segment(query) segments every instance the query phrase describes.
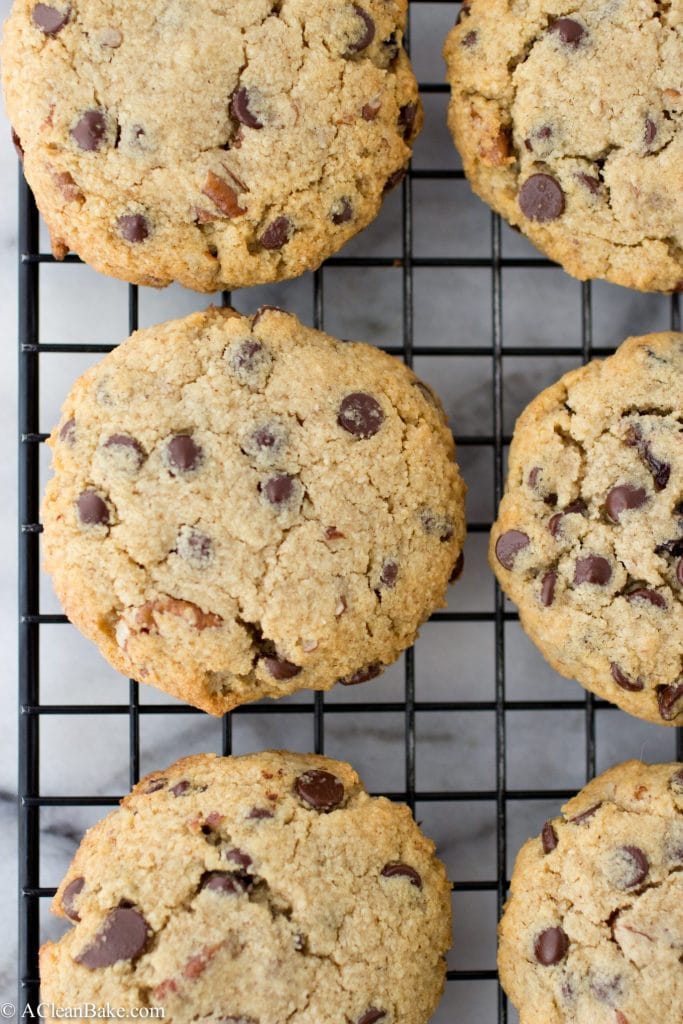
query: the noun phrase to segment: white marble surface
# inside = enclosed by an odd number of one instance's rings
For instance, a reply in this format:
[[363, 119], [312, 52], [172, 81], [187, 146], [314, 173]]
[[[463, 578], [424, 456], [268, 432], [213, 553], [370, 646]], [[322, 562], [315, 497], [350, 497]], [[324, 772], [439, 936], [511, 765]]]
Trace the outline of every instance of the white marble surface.
[[[7, 131], [0, 132], [0, 300], [5, 337], [0, 408], [5, 455], [0, 461], [0, 559], [0, 646], [3, 674], [0, 757], [0, 1001], [14, 996], [16, 967], [15, 815], [16, 757], [15, 445], [16, 425], [16, 164]], [[128, 786], [128, 725], [126, 717], [90, 718], [47, 717], [42, 724], [42, 792], [52, 794], [121, 794]], [[41, 271], [41, 340], [118, 342], [127, 332], [126, 286], [79, 266], [56, 266]], [[493, 714], [418, 715], [417, 778], [420, 789], [491, 788], [495, 782]], [[415, 344], [486, 346], [490, 344], [490, 273], [486, 270], [418, 270], [415, 274]], [[494, 689], [493, 626], [487, 623], [427, 625], [417, 647], [418, 699], [493, 699]], [[584, 782], [584, 714], [550, 712], [508, 715], [508, 786], [578, 787]], [[576, 346], [580, 340], [580, 286], [555, 269], [504, 272], [505, 345]], [[401, 270], [337, 270], [325, 272], [325, 326], [334, 334], [389, 344], [401, 343]], [[464, 183], [420, 181], [414, 186], [416, 255], [488, 255], [491, 218]], [[42, 701], [123, 703], [129, 688], [69, 626], [42, 628]], [[326, 751], [353, 761], [371, 789], [401, 790], [404, 785], [403, 723], [401, 714], [366, 715], [329, 715], [326, 720]], [[417, 815], [438, 842], [453, 878], [464, 880], [495, 878], [495, 821], [493, 804], [420, 805]], [[419, 359], [416, 369], [438, 386], [457, 434], [491, 433], [490, 360], [486, 357]], [[161, 767], [182, 754], [221, 747], [220, 723], [205, 716], [141, 716], [142, 771]], [[599, 284], [594, 287], [595, 344], [612, 346], [630, 334], [668, 326], [668, 301]], [[674, 757], [674, 734], [609, 710], [597, 715], [598, 769], [633, 755], [652, 761]], [[462, 969], [492, 968], [495, 955], [495, 901], [493, 892], [455, 895], [456, 947], [452, 963]], [[551, 672], [514, 623], [507, 626], [507, 693], [511, 699], [575, 699], [581, 689]], [[65, 807], [42, 812], [41, 886], [57, 884], [84, 828], [104, 812]], [[240, 752], [275, 744], [310, 750], [313, 743], [312, 716], [279, 714], [276, 704], [269, 716], [235, 716], [234, 750]], [[578, 360], [547, 357], [504, 360], [506, 431], [528, 399]], [[440, 46], [455, 11], [448, 4], [421, 4], [414, 7], [413, 49], [420, 78], [436, 82], [443, 77]], [[495, 1021], [495, 984], [464, 982], [450, 985], [435, 1023], [482, 1024]], [[72, 380], [92, 361], [88, 356], [42, 356], [41, 429], [50, 429]], [[485, 563], [483, 536], [468, 541], [466, 575], [450, 597], [452, 608], [492, 609], [493, 582]], [[488, 449], [463, 448], [460, 462], [470, 487], [468, 514], [473, 522], [492, 516], [492, 456]], [[445, 96], [427, 98], [427, 125], [417, 147], [417, 167], [451, 167], [457, 164], [444, 124]], [[401, 255], [400, 193], [392, 195], [377, 223], [347, 247], [347, 254]], [[312, 323], [311, 275], [296, 282], [235, 295], [238, 307], [251, 310], [264, 301], [285, 305]], [[208, 299], [173, 287], [164, 292], [140, 291], [141, 324], [148, 324], [203, 307]], [[555, 810], [552, 802], [508, 805], [509, 854]], [[341, 694], [343, 700], [401, 700], [403, 683], [401, 663], [376, 682]], [[532, 254], [525, 240], [504, 229], [505, 254]], [[42, 581], [42, 611], [59, 610], [47, 580]], [[45, 900], [44, 936], [59, 934], [60, 924], [50, 920]], [[141, 700], [150, 705], [162, 698], [143, 688]], [[1, 0], [3, 17], [10, 0]]]

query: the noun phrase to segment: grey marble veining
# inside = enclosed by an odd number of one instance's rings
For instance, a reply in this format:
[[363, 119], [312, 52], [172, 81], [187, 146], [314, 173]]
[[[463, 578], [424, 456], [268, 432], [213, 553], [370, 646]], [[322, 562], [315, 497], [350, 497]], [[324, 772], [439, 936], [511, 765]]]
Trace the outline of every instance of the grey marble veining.
[[[0, 1000], [13, 997], [16, 966], [15, 786], [16, 740], [15, 450], [16, 424], [16, 160], [5, 130], [0, 141], [0, 306], [5, 335], [0, 410], [4, 443], [0, 467], [2, 570], [0, 574], [0, 646], [4, 679], [0, 725], [0, 868]], [[442, 395], [456, 435], [491, 433], [491, 358], [484, 352], [491, 339], [490, 270], [485, 269], [418, 269], [414, 276], [414, 325], [416, 345], [482, 347], [482, 356], [420, 358], [415, 367]], [[52, 795], [121, 795], [129, 786], [127, 717], [49, 717], [41, 722], [41, 791]], [[80, 266], [47, 266], [41, 270], [41, 336], [43, 340], [117, 342], [127, 334], [127, 286]], [[495, 721], [492, 713], [420, 714], [416, 720], [418, 789], [489, 789], [495, 786]], [[579, 788], [585, 780], [584, 712], [549, 711], [507, 715], [507, 770], [509, 787]], [[494, 631], [490, 622], [426, 625], [416, 646], [419, 700], [494, 698]], [[551, 348], [580, 343], [581, 286], [556, 269], [506, 270], [503, 276], [504, 344]], [[337, 336], [362, 338], [380, 344], [401, 344], [402, 270], [341, 268], [324, 272], [325, 327]], [[487, 256], [490, 243], [490, 214], [464, 183], [418, 181], [413, 188], [415, 254], [422, 256]], [[126, 703], [129, 687], [71, 627], [56, 626], [42, 628], [42, 700], [47, 703]], [[401, 713], [369, 714], [326, 716], [326, 752], [353, 761], [372, 790], [401, 790], [405, 784], [404, 722]], [[484, 880], [496, 877], [495, 807], [490, 803], [423, 803], [416, 815], [437, 842], [454, 880]], [[146, 772], [194, 751], [221, 749], [221, 724], [205, 715], [141, 715], [141, 769]], [[668, 301], [597, 283], [593, 289], [595, 345], [615, 345], [628, 334], [668, 327]], [[579, 698], [580, 688], [554, 674], [514, 622], [506, 626], [506, 686], [511, 700]], [[631, 756], [658, 761], [674, 757], [674, 734], [611, 710], [597, 715], [598, 769]], [[456, 948], [450, 963], [462, 970], [495, 966], [495, 893], [454, 894]], [[103, 808], [56, 807], [41, 811], [40, 885], [57, 885], [84, 830], [104, 813]], [[275, 745], [312, 749], [312, 715], [285, 715], [273, 703], [271, 715], [235, 715], [232, 740], [237, 753]], [[536, 358], [508, 358], [503, 361], [505, 430], [509, 432], [526, 401], [578, 361], [546, 354]], [[456, 6], [424, 3], [413, 7], [413, 53], [422, 80], [440, 81], [444, 74], [439, 51]], [[497, 987], [488, 981], [450, 984], [434, 1024], [494, 1024]], [[50, 430], [73, 379], [91, 364], [92, 357], [50, 354], [41, 358], [40, 429]], [[448, 597], [452, 609], [493, 610], [494, 587], [485, 559], [485, 537], [475, 534], [467, 540], [465, 577]], [[460, 450], [460, 462], [469, 486], [469, 520], [487, 522], [494, 515], [492, 452], [482, 446]], [[427, 123], [414, 157], [418, 168], [458, 166], [445, 125], [446, 96], [427, 97]], [[401, 192], [391, 195], [378, 221], [346, 248], [347, 254], [401, 255]], [[286, 306], [310, 324], [313, 319], [311, 274], [298, 281], [234, 294], [235, 306], [248, 311], [265, 302]], [[211, 299], [174, 286], [162, 292], [140, 291], [141, 326], [203, 308]], [[556, 809], [552, 802], [511, 802], [508, 808], [508, 872], [518, 846]], [[325, 701], [402, 701], [404, 693], [402, 660], [373, 684], [329, 695]], [[504, 254], [527, 255], [534, 251], [522, 237], [503, 228]], [[42, 900], [43, 937], [56, 937], [62, 929]], [[59, 611], [48, 580], [41, 579], [41, 609]], [[144, 706], [170, 700], [143, 686], [140, 696]], [[47, 451], [42, 451], [41, 477], [48, 477]], [[10, 0], [1, 0], [3, 18]]]

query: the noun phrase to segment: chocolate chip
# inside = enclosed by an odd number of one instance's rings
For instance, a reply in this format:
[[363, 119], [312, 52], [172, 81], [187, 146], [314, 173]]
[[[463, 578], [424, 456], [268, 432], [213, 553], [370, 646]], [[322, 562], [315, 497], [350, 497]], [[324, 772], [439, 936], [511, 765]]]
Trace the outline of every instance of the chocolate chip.
[[584, 811], [569, 819], [569, 822], [575, 824], [582, 824], [591, 818], [592, 818], [602, 805], [602, 802], [598, 802], [597, 804], [593, 805]]
[[678, 794], [683, 795], [683, 768], [679, 768], [673, 774], [670, 779], [670, 785], [673, 791]]
[[201, 464], [203, 455], [201, 447], [195, 443], [192, 437], [186, 434], [181, 434], [173, 437], [166, 445], [165, 454], [168, 465], [174, 470], [182, 472], [189, 472], [195, 470]]
[[285, 216], [279, 216], [265, 229], [259, 239], [260, 244], [265, 249], [271, 251], [280, 250], [289, 240], [292, 227], [290, 220]]
[[612, 574], [610, 563], [604, 557], [591, 555], [576, 561], [574, 575], [574, 584], [578, 586], [585, 583], [600, 585], [605, 585], [610, 581]]
[[423, 509], [420, 514], [421, 523], [423, 528], [427, 534], [437, 536], [441, 543], [446, 543], [453, 537], [454, 527], [453, 521], [448, 517], [439, 515], [428, 509]]
[[471, 30], [462, 38], [461, 42], [461, 46], [468, 49], [473, 47], [476, 43], [478, 38], [478, 34], [476, 30]]
[[135, 459], [138, 468], [142, 465], [146, 458], [146, 454], [142, 446], [136, 439], [129, 435], [123, 434], [115, 434], [108, 437], [102, 446], [106, 449], [112, 449], [125, 452]]
[[644, 138], [645, 147], [649, 148], [654, 141], [658, 133], [657, 124], [648, 116], [645, 121]]
[[264, 304], [259, 307], [253, 315], [251, 319], [251, 324], [253, 328], [260, 320], [266, 312], [275, 312], [287, 314], [287, 311], [280, 307], [275, 305]]
[[32, 13], [32, 20], [35, 26], [46, 35], [51, 36], [57, 35], [68, 22], [70, 15], [70, 10], [68, 7], [65, 11], [61, 11], [47, 4], [39, 3], [34, 6]]
[[573, 19], [563, 17], [555, 20], [550, 26], [550, 31], [559, 36], [561, 42], [574, 48], [578, 47], [580, 42], [586, 33], [585, 28], [578, 22]]
[[364, 105], [361, 110], [361, 114], [364, 120], [370, 122], [375, 120], [381, 108], [381, 101], [377, 99], [370, 102]]
[[104, 143], [108, 127], [107, 117], [103, 111], [97, 109], [93, 109], [85, 112], [71, 130], [70, 134], [80, 149], [86, 151], [98, 151]]
[[109, 511], [106, 502], [93, 490], [84, 490], [79, 496], [77, 500], [77, 507], [79, 518], [82, 524], [87, 525], [108, 525], [110, 521]]
[[75, 961], [92, 970], [107, 967], [121, 960], [132, 960], [143, 952], [147, 944], [150, 933], [146, 920], [139, 911], [131, 907], [119, 907], [109, 912], [102, 926], [88, 946], [79, 954], [74, 957]]
[[127, 214], [119, 217], [117, 221], [117, 227], [120, 234], [125, 240], [131, 243], [136, 244], [142, 243], [149, 237], [150, 231], [149, 223], [146, 217], [140, 214]]
[[213, 554], [213, 543], [209, 537], [193, 527], [183, 525], [180, 529], [176, 545], [177, 554], [185, 560], [201, 568], [205, 567], [211, 562]]
[[291, 498], [294, 491], [294, 477], [282, 474], [271, 478], [263, 484], [261, 488], [262, 492], [270, 503], [274, 505], [278, 505], [286, 502]]
[[59, 440], [72, 446], [75, 441], [76, 427], [75, 419], [72, 417], [64, 423], [59, 432]]
[[390, 862], [385, 865], [381, 872], [382, 876], [387, 878], [404, 877], [408, 878], [411, 884], [418, 889], [422, 889], [422, 879], [418, 872], [412, 867], [404, 863], [398, 862]]
[[535, 465], [530, 471], [527, 478], [527, 484], [532, 490], [536, 490], [541, 472], [541, 467]]
[[625, 441], [628, 446], [637, 448], [641, 457], [648, 467], [653, 476], [656, 491], [660, 491], [666, 488], [670, 477], [671, 468], [669, 464], [658, 459], [653, 455], [649, 444], [642, 436], [640, 427], [631, 427], [626, 436]]
[[22, 144], [20, 139], [14, 128], [11, 128], [11, 135], [12, 143], [19, 160], [23, 163], [24, 156], [24, 152]]
[[557, 180], [548, 174], [540, 173], [531, 176], [522, 185], [518, 195], [518, 202], [523, 214], [529, 219], [538, 222], [548, 222], [557, 219], [563, 214], [565, 207], [564, 193]]
[[377, 1022], [386, 1018], [386, 1012], [375, 1008], [370, 1008], [362, 1014], [357, 1020], [356, 1024], [375, 1024]]
[[391, 589], [395, 586], [398, 575], [399, 568], [397, 562], [393, 560], [386, 560], [383, 564], [380, 574], [380, 583], [385, 587]]
[[551, 822], [550, 821], [546, 821], [543, 827], [541, 838], [543, 850], [546, 855], [555, 850], [558, 844], [558, 839], [557, 834]]
[[676, 683], [656, 687], [657, 699], [661, 717], [666, 721], [673, 721], [677, 716], [678, 712], [676, 706], [683, 697], [683, 680]]
[[656, 591], [646, 588], [641, 587], [627, 593], [626, 597], [629, 602], [636, 600], [643, 600], [658, 608], [666, 608], [666, 601], [664, 597]]
[[620, 515], [625, 511], [640, 508], [648, 498], [645, 490], [630, 484], [625, 484], [612, 488], [605, 499], [605, 509], [610, 519], [615, 523], [619, 522]]
[[683, 557], [678, 563], [676, 573], [678, 581], [683, 586]]
[[191, 783], [187, 780], [181, 780], [171, 788], [170, 792], [177, 798], [188, 794], [191, 789]]
[[553, 537], [557, 536], [560, 527], [564, 516], [576, 514], [584, 515], [587, 511], [587, 507], [586, 503], [583, 499], [579, 498], [565, 507], [562, 512], [557, 513], [550, 518], [548, 525], [548, 529]]
[[62, 896], [61, 905], [64, 912], [71, 921], [80, 922], [80, 917], [76, 909], [76, 901], [84, 887], [86, 880], [82, 877], [77, 877], [70, 882], [65, 888]]
[[252, 879], [243, 873], [237, 872], [210, 871], [205, 873], [202, 877], [200, 884], [200, 890], [206, 889], [223, 895], [246, 893], [252, 884]]
[[278, 681], [290, 680], [302, 672], [302, 668], [285, 659], [272, 656], [266, 656], [261, 659], [271, 676]]
[[593, 196], [599, 192], [601, 185], [600, 179], [580, 171], [576, 176], [577, 179]]
[[456, 16], [455, 24], [457, 25], [472, 12], [470, 11], [471, 5], [471, 0], [463, 0], [462, 4]]
[[358, 53], [366, 49], [372, 42], [375, 36], [375, 24], [373, 19], [363, 8], [356, 4], [353, 4], [353, 8], [356, 15], [363, 23], [363, 28], [362, 32], [353, 42], [348, 44], [346, 54], [350, 55]]
[[544, 966], [549, 966], [558, 964], [565, 958], [569, 944], [569, 938], [561, 927], [553, 927], [545, 930], [539, 934], [534, 943], [534, 953], [537, 961]]
[[330, 216], [334, 225], [338, 226], [351, 220], [353, 215], [353, 209], [350, 200], [346, 197], [342, 197], [332, 208]]
[[649, 861], [643, 850], [635, 846], [628, 845], [620, 848], [617, 852], [619, 863], [619, 874], [621, 883], [620, 888], [629, 889], [641, 885], [649, 873]]
[[461, 551], [456, 561], [450, 576], [449, 581], [452, 584], [456, 582], [462, 575], [464, 568], [464, 552]]
[[610, 668], [612, 677], [615, 683], [625, 690], [632, 692], [641, 692], [644, 688], [644, 684], [640, 678], [634, 681], [625, 673], [617, 663], [612, 662]]
[[374, 663], [338, 680], [341, 685], [349, 686], [361, 684], [379, 676], [382, 672], [384, 666], [378, 663]]
[[143, 792], [147, 795], [152, 794], [165, 788], [166, 784], [166, 780], [163, 778], [157, 778], [149, 781]]
[[233, 861], [246, 869], [252, 864], [252, 858], [243, 851], [238, 848], [232, 848], [225, 853], [226, 859]]
[[550, 607], [554, 600], [555, 588], [558, 575], [556, 571], [550, 571], [543, 576], [541, 587], [541, 601], [544, 607]]
[[345, 791], [342, 782], [334, 775], [324, 770], [310, 769], [303, 773], [296, 779], [294, 787], [298, 796], [313, 809], [323, 813], [328, 813], [340, 806], [344, 799]]
[[367, 439], [377, 434], [384, 421], [384, 413], [380, 404], [374, 396], [365, 392], [354, 392], [345, 396], [340, 404], [337, 418], [337, 422], [340, 427], [355, 437], [362, 439]]
[[248, 820], [260, 820], [272, 818], [275, 816], [270, 809], [266, 808], [252, 807], [247, 816]]
[[391, 174], [386, 180], [383, 191], [385, 195], [401, 183], [405, 177], [407, 172], [407, 168], [403, 167]]
[[233, 94], [230, 103], [230, 109], [234, 118], [247, 127], [252, 129], [259, 130], [263, 128], [263, 124], [254, 113], [250, 110], [249, 105], [250, 94], [246, 87], [239, 87]]
[[410, 102], [400, 108], [398, 121], [398, 125], [401, 131], [403, 137], [406, 141], [412, 136], [414, 128], [417, 112], [417, 104]]
[[227, 351], [228, 361], [233, 371], [240, 381], [250, 386], [265, 384], [272, 364], [272, 358], [266, 347], [259, 341], [255, 339], [248, 339], [231, 346]]
[[518, 553], [527, 547], [530, 543], [528, 535], [523, 532], [516, 530], [509, 530], [502, 534], [497, 540], [495, 546], [495, 552], [497, 559], [502, 566], [508, 570], [512, 570], [515, 559]]

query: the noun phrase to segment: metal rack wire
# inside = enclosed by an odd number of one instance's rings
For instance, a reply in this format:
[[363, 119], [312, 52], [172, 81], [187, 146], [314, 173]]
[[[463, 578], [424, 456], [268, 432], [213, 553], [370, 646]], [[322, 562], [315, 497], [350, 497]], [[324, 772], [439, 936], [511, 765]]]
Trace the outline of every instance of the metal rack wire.
[[[40, 886], [40, 809], [48, 807], [105, 807], [117, 804], [118, 796], [54, 796], [40, 791], [41, 723], [47, 716], [126, 716], [128, 721], [129, 779], [131, 786], [140, 778], [140, 717], [148, 715], [193, 715], [201, 712], [179, 705], [140, 703], [137, 682], [129, 681], [127, 704], [47, 704], [41, 702], [40, 662], [41, 626], [67, 623], [65, 616], [41, 613], [39, 590], [40, 493], [39, 478], [40, 445], [47, 439], [39, 421], [39, 378], [43, 353], [105, 353], [112, 345], [41, 341], [39, 318], [41, 267], [55, 262], [51, 255], [40, 251], [38, 214], [30, 191], [22, 177], [19, 192], [19, 720], [20, 749], [19, 790], [19, 1006], [38, 1003], [38, 950], [40, 942], [39, 902], [51, 897], [55, 889]], [[562, 800], [573, 794], [570, 790], [510, 789], [506, 779], [506, 715], [523, 711], [583, 711], [585, 723], [585, 776], [594, 776], [596, 763], [596, 716], [611, 707], [592, 696], [549, 703], [539, 700], [509, 700], [506, 696], [505, 625], [518, 617], [506, 609], [502, 593], [497, 589], [493, 611], [442, 612], [433, 616], [436, 622], [485, 622], [493, 625], [495, 649], [495, 688], [493, 701], [420, 701], [420, 679], [413, 650], [406, 653], [403, 700], [376, 702], [370, 685], [366, 702], [327, 701], [320, 693], [278, 707], [278, 714], [311, 714], [315, 752], [324, 750], [327, 715], [394, 712], [403, 716], [405, 791], [385, 794], [410, 804], [486, 802], [495, 808], [497, 877], [481, 881], [455, 880], [456, 893], [494, 891], [499, 914], [507, 893], [507, 808], [512, 801]], [[312, 276], [314, 324], [321, 328], [325, 315], [324, 286], [326, 268], [400, 268], [402, 276], [402, 345], [386, 349], [412, 365], [414, 357], [485, 357], [489, 360], [492, 433], [457, 437], [459, 447], [484, 446], [491, 454], [495, 504], [503, 493], [505, 451], [510, 439], [503, 431], [503, 360], [516, 357], [571, 356], [586, 361], [611, 350], [593, 346], [592, 285], [581, 286], [581, 346], [544, 348], [503, 346], [503, 274], [506, 269], [552, 267], [552, 263], [539, 257], [504, 257], [500, 219], [491, 214], [488, 257], [417, 257], [413, 255], [413, 182], [423, 180], [456, 181], [464, 176], [459, 170], [411, 170], [402, 185], [402, 234], [400, 254], [391, 257], [337, 256]], [[490, 789], [422, 790], [416, 784], [416, 713], [487, 712], [495, 715], [495, 787]], [[490, 271], [490, 344], [486, 346], [432, 346], [414, 343], [414, 270], [423, 268], [458, 269], [477, 268]], [[222, 750], [227, 755], [233, 746], [233, 721], [236, 716], [272, 713], [272, 706], [254, 704], [225, 716], [222, 723]], [[494, 969], [456, 970], [448, 972], [450, 984], [496, 980]], [[131, 332], [138, 327], [138, 287], [128, 286], [128, 324]], [[497, 992], [497, 1022], [505, 1024], [509, 1012], [502, 991]], [[680, 329], [679, 296], [673, 296], [670, 307], [671, 328]], [[424, 95], [446, 93], [447, 86], [428, 82], [419, 87]], [[471, 533], [485, 533], [491, 524], [474, 522], [468, 527]], [[677, 730], [677, 757], [683, 760], [683, 730]], [[446, 0], [414, 0], [414, 4], [450, 2]], [[81, 261], [68, 256], [62, 266]]]

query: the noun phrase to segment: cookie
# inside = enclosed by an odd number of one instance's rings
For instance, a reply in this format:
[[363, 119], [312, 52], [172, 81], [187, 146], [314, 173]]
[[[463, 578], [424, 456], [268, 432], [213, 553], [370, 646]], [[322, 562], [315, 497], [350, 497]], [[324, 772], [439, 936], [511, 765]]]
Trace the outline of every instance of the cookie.
[[563, 807], [561, 816], [545, 823], [541, 835], [528, 841], [519, 852], [512, 875], [510, 897], [500, 924], [498, 963], [501, 983], [520, 1014], [521, 1024], [651, 1024], [680, 1024], [683, 1001], [683, 972], [680, 961], [683, 945], [683, 766], [675, 764], [646, 765], [634, 760], [614, 767], [595, 779]]
[[436, 1006], [445, 982], [445, 956], [451, 937], [450, 885], [433, 843], [422, 835], [407, 806], [369, 795], [350, 765], [318, 756], [273, 751], [240, 757], [192, 756], [142, 780], [115, 811], [88, 831], [56, 895], [51, 909], [74, 925], [60, 941], [41, 948], [41, 1001], [71, 1008], [88, 1003], [126, 1008], [158, 1006], [173, 1024], [222, 1021], [255, 1024], [426, 1024]]
[[317, 266], [377, 216], [387, 190], [399, 181], [422, 121], [417, 85], [402, 43], [408, 0], [367, 0], [330, 4], [320, 0], [222, 0], [206, 5], [183, 0], [146, 0], [114, 5], [97, 0], [15, 0], [5, 31], [1, 55], [7, 112], [24, 155], [24, 172], [51, 233], [55, 255], [60, 259], [71, 249], [98, 270], [137, 284], [164, 286], [173, 281], [207, 292], [289, 279]]
[[664, 4], [656, 0], [527, 0], [521, 5], [504, 0], [469, 0], [446, 42], [445, 53], [452, 93], [448, 119], [467, 177], [476, 193], [567, 272], [580, 279], [601, 278], [639, 290], [668, 292], [683, 290], [683, 9], [679, 1]]
[[464, 540], [464, 487], [454, 460], [454, 444], [438, 399], [404, 364], [367, 344], [338, 342], [281, 311], [264, 308], [251, 320], [230, 310], [214, 309], [137, 333], [79, 379], [63, 407], [63, 419], [52, 435], [54, 477], [48, 485], [43, 510], [45, 563], [68, 617], [121, 673], [150, 683], [210, 713], [220, 714], [245, 701], [372, 679], [414, 641], [419, 625], [440, 605]]
[[505, 593], [518, 605], [522, 626], [554, 668], [633, 715], [663, 725], [683, 725], [683, 390], [683, 334], [665, 333], [628, 339], [613, 356], [570, 372], [532, 401], [518, 420], [510, 450], [508, 484], [491, 535], [489, 560]]

